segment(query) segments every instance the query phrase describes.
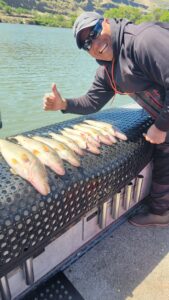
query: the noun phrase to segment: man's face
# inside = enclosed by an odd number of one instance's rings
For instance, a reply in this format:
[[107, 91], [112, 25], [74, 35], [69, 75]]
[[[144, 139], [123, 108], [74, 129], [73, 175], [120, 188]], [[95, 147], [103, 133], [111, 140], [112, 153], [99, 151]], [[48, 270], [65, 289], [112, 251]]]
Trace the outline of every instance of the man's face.
[[[88, 51], [89, 54], [96, 59], [106, 61], [112, 61], [113, 57], [112, 42], [111, 36], [110, 27], [109, 23], [107, 19], [104, 19], [102, 25], [102, 30], [100, 34], [94, 39], [92, 40], [91, 47]], [[80, 39], [82, 43], [83, 44], [86, 39], [88, 39], [90, 33], [93, 28], [85, 28], [80, 34]]]

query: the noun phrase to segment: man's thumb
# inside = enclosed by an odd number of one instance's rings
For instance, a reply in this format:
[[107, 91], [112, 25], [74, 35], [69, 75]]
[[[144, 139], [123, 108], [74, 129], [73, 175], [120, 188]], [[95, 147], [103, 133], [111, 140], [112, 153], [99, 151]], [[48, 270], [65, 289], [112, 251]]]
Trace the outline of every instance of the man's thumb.
[[58, 95], [56, 85], [54, 82], [52, 85], [52, 91], [55, 96], [57, 96]]

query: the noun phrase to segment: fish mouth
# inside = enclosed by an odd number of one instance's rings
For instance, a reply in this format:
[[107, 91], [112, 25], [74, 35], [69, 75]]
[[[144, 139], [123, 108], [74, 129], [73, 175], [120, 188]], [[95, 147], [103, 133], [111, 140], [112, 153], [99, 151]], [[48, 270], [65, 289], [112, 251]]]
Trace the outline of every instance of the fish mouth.
[[35, 181], [37, 180], [30, 180], [30, 182], [35, 189], [41, 194], [45, 196], [49, 194], [50, 192], [50, 187], [48, 183], [46, 182], [41, 181], [40, 183], [38, 182]]
[[108, 45], [106, 42], [99, 51], [99, 54], [103, 54], [107, 49]]
[[55, 171], [58, 175], [64, 176], [65, 174], [65, 170], [62, 168], [59, 169], [58, 167]]

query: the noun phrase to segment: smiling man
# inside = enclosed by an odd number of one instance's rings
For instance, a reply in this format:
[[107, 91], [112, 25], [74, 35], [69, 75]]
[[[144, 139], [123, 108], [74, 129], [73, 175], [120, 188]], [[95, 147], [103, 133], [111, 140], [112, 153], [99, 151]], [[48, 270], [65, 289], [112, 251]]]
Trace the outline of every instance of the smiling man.
[[110, 61], [112, 61], [113, 57], [112, 40], [111, 34], [110, 23], [108, 19], [99, 19], [93, 28], [89, 27], [81, 29], [81, 26], [78, 26], [80, 22], [80, 18], [79, 18], [77, 26], [75, 22], [74, 29], [74, 34], [76, 37], [77, 44], [79, 48], [83, 48], [84, 50], [88, 51], [90, 55], [99, 60]]
[[[62, 110], [63, 113], [86, 114], [93, 113], [100, 110], [111, 98], [117, 94], [127, 94], [133, 98], [151, 115], [154, 120], [154, 124], [150, 127], [144, 137], [148, 142], [155, 144], [154, 161], [152, 184], [149, 200], [149, 211], [147, 214], [137, 215], [130, 219], [130, 223], [137, 226], [159, 226], [164, 227], [169, 225], [169, 50], [169, 23], [144, 23], [136, 25], [129, 21], [124, 19], [107, 19], [95, 12], [85, 12], [79, 16], [75, 22], [73, 29], [74, 35], [78, 48], [86, 51], [91, 56], [96, 59], [100, 66], [97, 71], [95, 78], [91, 87], [85, 95], [77, 98], [65, 99], [59, 94], [55, 84], [52, 85], [52, 92], [45, 95], [43, 104], [44, 110]], [[119, 133], [115, 131], [115, 136], [119, 137]], [[120, 138], [124, 139], [123, 134]]]

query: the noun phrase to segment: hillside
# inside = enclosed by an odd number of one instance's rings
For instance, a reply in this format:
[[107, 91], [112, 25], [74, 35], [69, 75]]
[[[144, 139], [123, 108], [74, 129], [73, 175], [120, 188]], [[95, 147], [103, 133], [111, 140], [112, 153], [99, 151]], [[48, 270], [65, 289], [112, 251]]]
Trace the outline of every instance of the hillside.
[[140, 4], [147, 6], [149, 9], [156, 8], [169, 9], [169, 1], [167, 0], [138, 0], [136, 1], [139, 5]]
[[[42, 13], [46, 13], [61, 14], [66, 15], [72, 13], [76, 13], [79, 11], [90, 11], [94, 10], [99, 12], [103, 12], [106, 9], [108, 9], [116, 7], [121, 4], [130, 5], [134, 7], [146, 8], [151, 6], [152, 1], [150, 0], [149, 1], [143, 0], [112, 0], [114, 1], [108, 0], [20, 0], [2, 0], [0, 2], [4, 3], [10, 7], [13, 8], [20, 8], [32, 11], [33, 10], [38, 11]], [[157, 0], [155, 1], [159, 2], [161, 1]]]
[[110, 8], [116, 7], [121, 4], [129, 5], [134, 7], [147, 8], [153, 8], [158, 7], [162, 8], [169, 9], [169, 1], [167, 0], [111, 0], [57, 0], [7, 0], [2, 1], [4, 2], [8, 5], [15, 8], [19, 8], [19, 7], [30, 10], [36, 10], [41, 12], [69, 14], [71, 12], [77, 12], [78, 10], [82, 10], [89, 11], [94, 10], [99, 11], [103, 11]]
[[[145, 12], [150, 11], [153, 9], [158, 8], [169, 9], [169, 1], [167, 0], [112, 0], [48, 0], [0, 0], [0, 21], [5, 22], [25, 23], [38, 24], [56, 26], [62, 26], [63, 24], [67, 27], [71, 27], [74, 20], [77, 15], [84, 11], [96, 11], [102, 14], [109, 9], [121, 7], [121, 5], [129, 5], [134, 8], [138, 8]], [[46, 19], [44, 22], [44, 18]]]

